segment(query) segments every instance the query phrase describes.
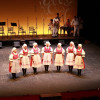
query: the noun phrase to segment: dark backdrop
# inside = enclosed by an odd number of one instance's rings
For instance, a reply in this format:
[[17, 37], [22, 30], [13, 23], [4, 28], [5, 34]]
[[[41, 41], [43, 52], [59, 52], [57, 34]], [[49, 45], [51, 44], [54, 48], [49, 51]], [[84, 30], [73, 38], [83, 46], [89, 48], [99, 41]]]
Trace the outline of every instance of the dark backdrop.
[[87, 39], [94, 41], [98, 43], [100, 43], [100, 37], [99, 39], [100, 31], [100, 26], [99, 23], [100, 25], [99, 21], [100, 22], [99, 18], [100, 20], [100, 14], [99, 16], [100, 12], [100, 7], [99, 0], [90, 0], [92, 1], [88, 0], [78, 0], [78, 16], [81, 16], [83, 18], [84, 22], [84, 37]]

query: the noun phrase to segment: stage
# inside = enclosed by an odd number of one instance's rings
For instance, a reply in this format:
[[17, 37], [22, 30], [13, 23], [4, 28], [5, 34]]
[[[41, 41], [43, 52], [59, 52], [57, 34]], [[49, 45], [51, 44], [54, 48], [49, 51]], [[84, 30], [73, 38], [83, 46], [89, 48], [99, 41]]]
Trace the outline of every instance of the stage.
[[0, 37], [0, 41], [13, 41], [20, 40], [18, 41], [23, 40], [57, 40], [64, 39], [62, 40], [69, 39], [83, 39], [78, 37], [77, 38], [72, 36], [72, 34], [69, 38], [66, 33], [64, 36], [64, 34], [60, 34], [56, 37], [52, 37], [52, 35], [50, 34], [47, 35], [36, 35], [38, 36], [34, 35], [18, 35], [6, 36]]
[[[28, 69], [27, 72], [27, 76], [25, 77], [22, 76], [22, 71], [18, 74], [17, 75], [18, 78], [16, 80], [12, 80], [11, 77], [11, 75], [8, 70], [8, 66], [9, 60], [8, 60], [10, 52], [11, 52], [12, 46], [7, 46], [0, 49], [0, 86], [0, 96], [12, 96], [29, 95], [41, 94], [56, 93], [68, 92], [76, 91], [91, 90], [100, 88], [100, 47], [92, 43], [88, 43], [90, 44], [83, 44], [83, 47], [86, 53], [85, 62], [86, 67], [82, 72], [82, 76], [80, 77], [77, 76], [77, 71], [78, 70], [74, 69], [72, 74], [68, 73], [68, 67], [64, 65], [61, 69], [61, 72], [56, 72], [56, 67], [52, 64], [49, 69], [49, 73], [45, 73], [44, 71], [44, 67], [42, 65], [42, 67], [38, 69], [38, 74], [36, 75], [33, 74], [33, 72], [32, 68]], [[66, 44], [62, 47], [65, 49], [67, 48], [68, 44]], [[53, 49], [57, 46], [53, 44], [52, 44]], [[21, 48], [22, 47], [18, 48], [18, 52], [20, 52]], [[39, 46], [41, 49], [43, 45], [39, 45]], [[33, 49], [29, 47], [29, 50]]]

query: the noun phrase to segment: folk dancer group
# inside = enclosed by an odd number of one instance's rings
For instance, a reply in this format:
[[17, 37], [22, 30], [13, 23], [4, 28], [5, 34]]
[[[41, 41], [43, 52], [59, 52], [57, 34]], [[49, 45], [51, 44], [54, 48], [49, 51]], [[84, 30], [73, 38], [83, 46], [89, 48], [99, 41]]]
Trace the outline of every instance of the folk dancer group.
[[[43, 65], [44, 65], [45, 71], [46, 72], [48, 72], [49, 68], [50, 65], [53, 64], [53, 51], [54, 53], [54, 66], [58, 67], [57, 68], [58, 73], [63, 65], [64, 67], [64, 63], [65, 63], [66, 67], [67, 65], [69, 69], [69, 72], [72, 73], [73, 67], [75, 70], [76, 68], [78, 72], [78, 76], [81, 76], [81, 70], [85, 68], [84, 59], [85, 55], [85, 51], [82, 48], [82, 44], [78, 44], [78, 48], [76, 49], [74, 44], [75, 43], [71, 41], [69, 45], [66, 50], [66, 51], [63, 48], [60, 42], [57, 46], [55, 50], [54, 48], [54, 52], [51, 46], [50, 42], [46, 42], [44, 47], [43, 47], [41, 51], [40, 50], [37, 43], [33, 43], [33, 47], [31, 51], [28, 50], [27, 44], [24, 44], [22, 47], [22, 49], [18, 55], [17, 50], [18, 49], [14, 47], [11, 52], [10, 56], [9, 57], [9, 72], [13, 73], [12, 74], [12, 78], [15, 79], [16, 79], [16, 73], [19, 73], [20, 72], [20, 68], [21, 70], [22, 68], [23, 76], [26, 76], [27, 69], [32, 68], [33, 68], [34, 75], [35, 74], [37, 74], [37, 69]], [[66, 53], [66, 61], [64, 62], [64, 57], [65, 51]], [[42, 57], [41, 58], [40, 53], [42, 53]]]

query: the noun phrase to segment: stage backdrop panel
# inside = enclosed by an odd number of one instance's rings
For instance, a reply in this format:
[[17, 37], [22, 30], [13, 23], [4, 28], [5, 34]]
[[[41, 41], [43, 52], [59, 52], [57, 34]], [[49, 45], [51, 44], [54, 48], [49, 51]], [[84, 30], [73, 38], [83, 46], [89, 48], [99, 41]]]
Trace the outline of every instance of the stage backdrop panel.
[[[16, 22], [18, 26], [19, 25], [24, 27], [23, 28], [26, 30], [26, 34], [28, 34], [28, 30], [27, 23], [29, 26], [33, 26], [36, 27], [36, 18], [37, 20], [38, 34], [43, 34], [43, 19], [44, 21], [44, 34], [48, 34], [48, 26], [49, 20], [54, 18], [55, 17], [57, 12], [59, 12], [60, 16], [63, 15], [65, 16], [61, 17], [61, 21], [60, 25], [62, 26], [63, 24], [66, 20], [68, 17], [71, 21], [72, 19], [76, 14], [77, 16], [77, 0], [1, 0], [0, 3], [1, 4], [0, 7], [0, 22], [7, 22], [5, 28], [4, 26], [5, 32], [6, 35], [7, 33], [7, 27], [8, 27], [12, 26], [9, 24], [12, 22]], [[14, 31], [18, 34], [18, 27], [14, 27]], [[28, 19], [28, 23], [27, 21]], [[8, 21], [7, 20], [8, 18]]]

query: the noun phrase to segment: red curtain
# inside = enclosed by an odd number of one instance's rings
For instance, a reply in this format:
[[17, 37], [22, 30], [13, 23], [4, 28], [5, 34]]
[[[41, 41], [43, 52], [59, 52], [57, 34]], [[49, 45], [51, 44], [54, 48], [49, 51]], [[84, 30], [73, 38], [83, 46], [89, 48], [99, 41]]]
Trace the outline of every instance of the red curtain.
[[1, 97], [0, 100], [39, 100], [40, 96], [39, 98], [39, 95], [35, 95], [33, 96], [22, 96], [10, 97]]
[[79, 99], [83, 98], [96, 97], [96, 95], [99, 99], [100, 97], [100, 91], [94, 90], [96, 91], [84, 91], [76, 92], [72, 92], [62, 93], [62, 100], [68, 100], [73, 98], [79, 100], [77, 99], [81, 100]]

